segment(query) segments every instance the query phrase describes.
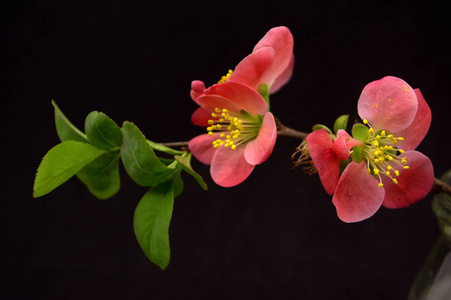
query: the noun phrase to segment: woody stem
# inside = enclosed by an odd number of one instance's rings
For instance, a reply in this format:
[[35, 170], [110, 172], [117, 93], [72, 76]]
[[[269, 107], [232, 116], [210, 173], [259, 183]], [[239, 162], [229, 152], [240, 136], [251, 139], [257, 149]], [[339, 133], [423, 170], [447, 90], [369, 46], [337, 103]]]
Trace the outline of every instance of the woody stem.
[[302, 132], [288, 127], [281, 123], [281, 121], [277, 118], [275, 118], [277, 129], [277, 135], [283, 137], [289, 137], [299, 139], [304, 139], [307, 137], [308, 133]]
[[448, 184], [437, 178], [434, 178], [434, 181], [432, 189], [435, 193], [445, 193], [449, 195], [451, 195], [451, 186]]

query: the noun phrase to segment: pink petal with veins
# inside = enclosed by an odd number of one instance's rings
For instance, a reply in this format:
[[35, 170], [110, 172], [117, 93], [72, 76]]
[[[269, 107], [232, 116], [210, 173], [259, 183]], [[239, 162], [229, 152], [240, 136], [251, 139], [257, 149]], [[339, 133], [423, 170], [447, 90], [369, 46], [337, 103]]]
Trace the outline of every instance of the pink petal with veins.
[[431, 110], [419, 89], [414, 90], [418, 100], [418, 108], [417, 113], [411, 125], [405, 129], [401, 131], [396, 133], [396, 137], [402, 136], [405, 139], [402, 141], [398, 141], [397, 147], [398, 147], [406, 151], [415, 149], [419, 145], [426, 135], [430, 127], [432, 117]]
[[229, 149], [231, 148], [219, 147], [216, 151], [211, 162], [210, 172], [213, 180], [217, 184], [224, 187], [230, 187], [235, 186], [243, 182], [250, 174], [254, 168], [254, 165], [248, 163], [244, 156], [245, 146], [239, 146], [234, 150]]
[[199, 108], [195, 110], [191, 116], [191, 120], [193, 123], [194, 124], [200, 126], [205, 126], [203, 127], [209, 126], [208, 121], [208, 120], [213, 119], [210, 111], [208, 111], [201, 107], [199, 107]]
[[287, 27], [283, 26], [278, 26], [280, 27], [275, 27], [269, 30], [263, 38], [258, 42], [254, 48], [253, 52], [255, 52], [262, 48], [266, 47], [270, 47], [274, 49], [275, 53], [274, 61], [270, 68], [267, 70], [267, 74], [266, 78], [270, 81], [265, 81], [268, 85], [270, 87], [276, 79], [278, 77], [286, 70], [292, 60], [293, 55], [293, 48], [294, 42], [293, 37], [290, 31]]
[[275, 144], [277, 136], [277, 129], [274, 117], [272, 113], [268, 112], [264, 116], [262, 125], [259, 131], [258, 135], [256, 139], [248, 143], [245, 149], [244, 154], [246, 160], [249, 164], [256, 165], [260, 164], [266, 160], [267, 160], [270, 155], [271, 154]]
[[230, 76], [227, 82], [237, 82], [241, 83], [246, 84], [255, 89], [257, 89], [261, 83], [266, 82], [267, 78], [267, 72], [270, 68], [274, 61], [275, 53], [273, 48], [267, 47], [266, 48], [262, 48], [250, 54], [246, 57], [238, 64], [233, 72]]
[[188, 146], [191, 152], [197, 160], [207, 165], [210, 165], [213, 157], [217, 149], [213, 147], [212, 142], [219, 138], [219, 133], [216, 133], [211, 136], [207, 134], [204, 134], [197, 136], [189, 141]]
[[406, 207], [424, 198], [431, 190], [434, 179], [434, 172], [432, 163], [428, 157], [417, 151], [408, 151], [400, 155], [407, 158], [407, 164], [410, 169], [397, 168], [393, 166], [395, 169], [399, 170], [399, 176], [395, 176], [392, 171], [392, 177], [398, 181], [398, 184], [394, 184], [390, 177], [382, 176], [382, 179], [386, 193], [383, 205], [388, 208], [401, 208]]
[[358, 112], [360, 117], [369, 121], [376, 132], [383, 129], [392, 132], [398, 132], [408, 127], [412, 122], [417, 112], [418, 106], [418, 101], [414, 91], [405, 81], [399, 78], [391, 76], [387, 76], [379, 80], [374, 81], [365, 86], [360, 96], [358, 103]]
[[295, 63], [294, 55], [292, 55], [292, 57], [288, 65], [285, 70], [281, 73], [279, 74], [270, 87], [270, 94], [272, 94], [276, 92], [288, 82], [291, 78], [293, 73], [294, 67], [294, 61]]
[[329, 195], [333, 194], [339, 177], [339, 173], [340, 159], [336, 155], [334, 151], [332, 139], [331, 138], [325, 129], [319, 129], [309, 134], [306, 138], [309, 152], [317, 170], [323, 186]]
[[[207, 96], [211, 95], [215, 95], [220, 96], [235, 104], [234, 108], [227, 108], [231, 111], [239, 113], [241, 109], [245, 110], [247, 112], [252, 115], [258, 114], [263, 115], [267, 112], [268, 108], [267, 104], [263, 97], [255, 90], [246, 85], [240, 83], [234, 82], [226, 82], [221, 84], [217, 84], [210, 87], [206, 95]], [[201, 96], [198, 100], [198, 104], [205, 107], [204, 102], [200, 100]], [[214, 106], [220, 108], [220, 106]]]
[[362, 221], [372, 216], [380, 207], [384, 199], [385, 192], [383, 188], [378, 187], [379, 181], [367, 172], [367, 165], [363, 162], [359, 163], [351, 162], [344, 170], [337, 185], [332, 201], [336, 208], [338, 217], [343, 221], [349, 223]]

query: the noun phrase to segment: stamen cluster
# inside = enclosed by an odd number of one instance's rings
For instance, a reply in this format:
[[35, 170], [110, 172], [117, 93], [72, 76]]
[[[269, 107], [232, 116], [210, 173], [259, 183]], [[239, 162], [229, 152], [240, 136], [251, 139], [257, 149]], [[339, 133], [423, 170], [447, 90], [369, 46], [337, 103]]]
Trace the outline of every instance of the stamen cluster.
[[232, 75], [233, 71], [234, 70], [229, 69], [227, 74], [222, 76], [220, 80], [219, 79], [218, 84], [220, 84], [228, 81], [229, 77]]
[[220, 138], [212, 142], [214, 148], [218, 148], [221, 146], [235, 150], [237, 146], [250, 140], [257, 136], [260, 125], [249, 118], [246, 119], [244, 115], [240, 115], [229, 111], [226, 109], [215, 108], [215, 112], [210, 114], [214, 119], [207, 120], [209, 125], [207, 128], [208, 133], [211, 137], [215, 132], [221, 131], [219, 136]]
[[[387, 132], [383, 130], [377, 133], [375, 133], [373, 129], [366, 119], [362, 121], [369, 127], [369, 138], [364, 142], [363, 155], [366, 159], [369, 174], [373, 174], [379, 178], [379, 188], [383, 187], [381, 174], [384, 174], [391, 179], [393, 183], [398, 184], [397, 178], [400, 174], [397, 168], [400, 167], [408, 169], [406, 157], [399, 157], [398, 153], [402, 155], [405, 151], [395, 146], [398, 140], [400, 141], [405, 140], [401, 137], [395, 137], [391, 134], [387, 134]], [[392, 175], [394, 174], [395, 178]]]

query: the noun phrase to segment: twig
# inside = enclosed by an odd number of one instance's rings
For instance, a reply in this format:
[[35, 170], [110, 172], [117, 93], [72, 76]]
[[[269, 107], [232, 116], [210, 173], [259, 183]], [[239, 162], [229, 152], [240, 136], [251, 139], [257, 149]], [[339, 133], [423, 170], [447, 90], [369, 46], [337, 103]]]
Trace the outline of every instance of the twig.
[[445, 193], [449, 195], [451, 195], [451, 186], [441, 180], [437, 178], [434, 178], [434, 182], [433, 184], [432, 191], [436, 193]]
[[[277, 128], [277, 135], [283, 137], [289, 137], [299, 139], [305, 139], [309, 133], [302, 132], [288, 127], [281, 123], [281, 121], [277, 118], [275, 119]], [[434, 182], [433, 184], [432, 191], [436, 193], [445, 193], [451, 195], [451, 186], [437, 178], [434, 178]], [[159, 143], [165, 146], [172, 147], [184, 147], [188, 146], [188, 141], [180, 141], [182, 142], [177, 142]]]
[[184, 147], [188, 146], [189, 141], [182, 141], [178, 142], [173, 142], [159, 143], [159, 144], [169, 147]]
[[286, 126], [283, 124], [281, 122], [278, 118], [275, 118], [277, 129], [277, 135], [283, 137], [289, 137], [299, 139], [304, 139], [307, 137], [308, 133], [303, 132], [295, 130]]

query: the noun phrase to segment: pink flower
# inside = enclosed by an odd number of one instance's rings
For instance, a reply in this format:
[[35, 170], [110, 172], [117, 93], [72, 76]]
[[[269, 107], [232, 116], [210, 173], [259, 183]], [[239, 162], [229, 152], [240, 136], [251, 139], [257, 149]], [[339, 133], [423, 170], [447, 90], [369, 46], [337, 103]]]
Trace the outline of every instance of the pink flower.
[[267, 103], [257, 91], [243, 84], [234, 82], [228, 82], [211, 86], [194, 100], [200, 107], [192, 114], [192, 120], [194, 124], [207, 127], [207, 133], [193, 138], [189, 143], [190, 150], [197, 159], [204, 164], [211, 165], [210, 172], [213, 180], [220, 186], [227, 187], [238, 185], [248, 177], [256, 165], [260, 164], [266, 160], [272, 152], [277, 136], [277, 130], [273, 114], [268, 111]]
[[306, 138], [309, 152], [324, 188], [329, 195], [333, 194], [339, 179], [339, 170], [341, 161], [349, 158], [351, 148], [357, 145], [363, 145], [363, 143], [350, 137], [346, 131], [342, 130], [338, 130], [336, 139], [333, 139], [325, 129], [319, 129], [309, 134]]
[[[243, 59], [236, 67], [234, 71], [230, 70], [228, 74], [222, 77], [218, 83], [229, 82], [236, 82], [245, 84], [257, 90], [265, 83], [270, 93], [274, 93], [287, 83], [292, 76], [294, 64], [293, 46], [294, 42], [290, 31], [287, 27], [281, 26], [270, 29], [267, 33], [255, 46], [252, 53]], [[202, 81], [196, 80], [192, 82], [191, 96], [195, 101], [198, 96], [202, 95], [205, 89], [205, 85]]]
[[[338, 138], [334, 140], [323, 130], [314, 131], [307, 137], [307, 141], [309, 153], [317, 169], [322, 183], [328, 193], [333, 195], [332, 201], [336, 207], [338, 217], [345, 222], [357, 222], [371, 217], [382, 205], [388, 208], [399, 208], [406, 207], [424, 198], [430, 192], [434, 178], [433, 166], [429, 158], [419, 152], [414, 150], [423, 139], [429, 128], [431, 120], [431, 112], [419, 89], [413, 90], [406, 82], [399, 78], [388, 76], [370, 83], [363, 89], [358, 102], [358, 112], [364, 124], [355, 124], [353, 130], [353, 138], [338, 134]], [[340, 177], [338, 174], [340, 161], [347, 157], [345, 148], [353, 149], [349, 152], [352, 160], [346, 167]], [[356, 140], [362, 143], [353, 142]]]

